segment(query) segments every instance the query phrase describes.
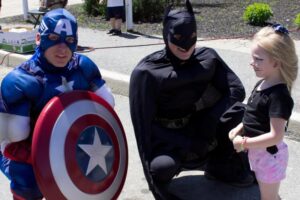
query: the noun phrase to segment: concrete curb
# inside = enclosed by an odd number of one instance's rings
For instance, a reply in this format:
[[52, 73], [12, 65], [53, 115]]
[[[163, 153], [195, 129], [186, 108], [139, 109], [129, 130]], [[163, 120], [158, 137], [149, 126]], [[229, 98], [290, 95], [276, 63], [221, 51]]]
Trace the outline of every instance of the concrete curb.
[[0, 65], [2, 65], [10, 67], [14, 67], [18, 65], [31, 57], [31, 55], [23, 55], [15, 53], [9, 52], [2, 50], [0, 50]]
[[105, 69], [101, 69], [101, 73], [103, 77], [106, 81], [109, 86], [112, 90], [112, 92], [120, 95], [127, 96], [129, 95], [129, 84], [130, 76], [115, 72], [106, 70]]

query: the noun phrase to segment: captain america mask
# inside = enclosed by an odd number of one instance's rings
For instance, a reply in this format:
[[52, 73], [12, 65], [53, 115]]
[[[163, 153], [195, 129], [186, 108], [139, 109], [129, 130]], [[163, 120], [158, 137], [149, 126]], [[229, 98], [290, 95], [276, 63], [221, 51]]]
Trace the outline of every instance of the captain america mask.
[[77, 23], [75, 17], [70, 13], [67, 10], [59, 8], [61, 9], [57, 9], [50, 11], [44, 16], [39, 28], [38, 32], [40, 33], [41, 37], [40, 45], [39, 46], [41, 50], [45, 52], [48, 48], [61, 43], [65, 43], [73, 53], [76, 49], [78, 41], [77, 32]]
[[164, 24], [163, 31], [163, 35], [166, 45], [170, 42], [177, 46], [186, 50], [188, 50], [196, 43], [197, 39], [197, 31], [196, 22], [192, 8], [189, 2], [188, 0], [186, 4], [187, 10], [173, 10], [171, 11], [167, 10], [165, 16], [163, 26]]

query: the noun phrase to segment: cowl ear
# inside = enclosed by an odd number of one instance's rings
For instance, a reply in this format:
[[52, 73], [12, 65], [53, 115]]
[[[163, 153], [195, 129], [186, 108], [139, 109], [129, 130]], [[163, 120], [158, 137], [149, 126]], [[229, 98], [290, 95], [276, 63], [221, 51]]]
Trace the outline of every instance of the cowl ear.
[[171, 9], [173, 5], [171, 4], [172, 5], [168, 5], [165, 10], [164, 13], [163, 23], [165, 24], [165, 22]]
[[185, 4], [186, 2], [186, 6], [187, 10], [190, 14], [194, 15], [193, 9], [191, 4], [189, 0], [186, 0]]

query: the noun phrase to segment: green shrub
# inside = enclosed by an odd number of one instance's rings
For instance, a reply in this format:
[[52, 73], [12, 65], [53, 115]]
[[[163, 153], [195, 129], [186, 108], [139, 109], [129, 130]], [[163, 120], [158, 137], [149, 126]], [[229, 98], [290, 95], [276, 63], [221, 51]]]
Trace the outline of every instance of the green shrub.
[[160, 22], [163, 18], [164, 13], [166, 5], [172, 4], [175, 6], [183, 5], [183, 1], [181, 0], [132, 0], [133, 2], [133, 20], [136, 22], [140, 22], [138, 21], [145, 22]]
[[243, 15], [243, 19], [247, 22], [254, 25], [264, 25], [265, 22], [272, 16], [273, 16], [273, 13], [269, 5], [265, 3], [253, 3], [246, 8]]
[[106, 7], [105, 3], [101, 3], [100, 5], [99, 0], [84, 0], [84, 2], [83, 7], [85, 11], [87, 14], [88, 15], [96, 16], [100, 15], [104, 15], [105, 13]]
[[296, 28], [300, 28], [300, 13], [298, 13], [295, 18], [294, 20], [294, 24], [298, 27]]

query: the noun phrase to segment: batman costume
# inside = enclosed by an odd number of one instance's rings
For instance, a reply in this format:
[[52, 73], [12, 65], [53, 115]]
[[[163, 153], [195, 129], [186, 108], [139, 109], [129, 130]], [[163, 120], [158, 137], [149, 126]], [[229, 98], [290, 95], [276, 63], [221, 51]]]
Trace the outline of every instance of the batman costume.
[[[150, 54], [140, 61], [131, 74], [129, 95], [131, 116], [143, 169], [151, 191], [156, 199], [179, 199], [167, 191], [167, 186], [175, 175], [184, 169], [204, 169], [207, 177], [221, 179], [221, 180], [242, 186], [251, 184], [253, 180], [243, 155], [236, 154], [228, 137], [228, 132], [241, 121], [243, 113], [243, 107], [237, 106], [233, 109], [227, 111], [232, 105], [243, 101], [245, 97], [245, 90], [239, 78], [226, 64], [212, 48], [195, 48], [196, 40], [196, 22], [190, 2], [186, 0], [186, 10], [171, 10], [170, 6], [166, 11], [163, 24], [163, 37], [166, 45], [164, 49]], [[182, 51], [194, 50], [189, 59], [183, 60], [174, 54], [169, 44], [175, 45]]]

